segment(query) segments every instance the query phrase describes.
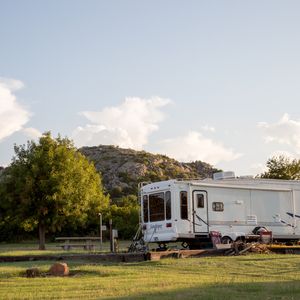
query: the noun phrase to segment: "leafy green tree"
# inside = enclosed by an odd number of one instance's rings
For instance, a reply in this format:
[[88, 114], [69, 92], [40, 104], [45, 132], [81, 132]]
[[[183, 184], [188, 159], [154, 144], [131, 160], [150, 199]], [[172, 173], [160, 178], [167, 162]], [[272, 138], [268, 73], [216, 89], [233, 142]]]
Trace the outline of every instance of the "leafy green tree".
[[266, 164], [268, 170], [262, 174], [261, 173], [261, 178], [279, 179], [294, 180], [299, 180], [300, 178], [300, 159], [290, 159], [284, 156], [280, 156], [278, 157], [273, 157], [268, 160]]
[[45, 249], [45, 238], [46, 232], [53, 232], [60, 231], [65, 224], [71, 224], [83, 226], [86, 222], [89, 214], [96, 214], [102, 209], [108, 206], [109, 201], [108, 197], [104, 195], [100, 176], [96, 171], [94, 165], [87, 160], [73, 145], [69, 139], [60, 137], [52, 138], [49, 132], [42, 135], [38, 142], [28, 141], [27, 145], [15, 146], [15, 155], [11, 164], [5, 171], [0, 182], [1, 202], [1, 209], [5, 211], [9, 221], [18, 223], [27, 231], [31, 231], [38, 227], [39, 237], [39, 249]]
[[104, 213], [107, 219], [111, 218], [113, 221], [113, 227], [117, 229], [119, 234], [119, 238], [125, 239], [129, 239], [133, 237], [138, 227], [139, 221], [139, 206], [137, 196], [133, 195], [127, 195], [129, 196], [124, 196], [120, 199], [111, 204], [108, 211]]

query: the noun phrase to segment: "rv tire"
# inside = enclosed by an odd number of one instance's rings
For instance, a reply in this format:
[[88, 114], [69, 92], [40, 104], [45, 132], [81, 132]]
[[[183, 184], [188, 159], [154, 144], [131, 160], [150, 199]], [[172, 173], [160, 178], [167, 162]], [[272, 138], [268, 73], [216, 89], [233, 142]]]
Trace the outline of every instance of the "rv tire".
[[224, 244], [230, 244], [234, 241], [230, 238], [231, 237], [225, 236], [221, 238], [221, 243]]

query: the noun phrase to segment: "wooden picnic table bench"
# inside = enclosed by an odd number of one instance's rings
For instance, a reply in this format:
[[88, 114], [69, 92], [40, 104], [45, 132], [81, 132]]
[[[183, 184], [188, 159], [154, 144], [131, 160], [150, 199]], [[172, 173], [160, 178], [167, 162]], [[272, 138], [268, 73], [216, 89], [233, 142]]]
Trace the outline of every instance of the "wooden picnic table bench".
[[81, 247], [86, 250], [94, 250], [95, 246], [95, 241], [100, 240], [100, 237], [58, 237], [54, 239], [57, 241], [61, 241], [61, 243], [56, 247], [60, 247], [65, 250], [69, 250], [76, 247]]

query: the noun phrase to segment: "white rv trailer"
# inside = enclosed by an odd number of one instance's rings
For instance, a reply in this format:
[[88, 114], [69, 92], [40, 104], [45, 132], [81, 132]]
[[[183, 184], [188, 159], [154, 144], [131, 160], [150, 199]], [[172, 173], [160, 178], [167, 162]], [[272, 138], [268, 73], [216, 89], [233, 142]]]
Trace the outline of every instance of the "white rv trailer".
[[141, 201], [141, 222], [144, 242], [155, 242], [161, 245], [171, 242], [183, 242], [191, 248], [209, 240], [209, 233], [213, 231], [221, 232], [223, 243], [243, 239], [261, 227], [271, 231], [275, 240], [283, 240], [287, 241], [300, 239], [300, 181], [276, 180], [245, 178], [226, 178], [219, 180], [208, 179], [202, 180], [171, 180], [158, 182], [145, 185], [140, 189]]

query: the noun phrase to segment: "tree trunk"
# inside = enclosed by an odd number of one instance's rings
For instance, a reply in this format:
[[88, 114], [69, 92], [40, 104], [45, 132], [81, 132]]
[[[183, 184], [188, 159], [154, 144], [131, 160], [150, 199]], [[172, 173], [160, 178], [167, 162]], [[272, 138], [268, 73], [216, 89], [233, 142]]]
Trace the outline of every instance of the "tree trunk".
[[43, 221], [40, 221], [39, 224], [39, 250], [45, 250], [45, 232], [46, 234], [45, 226]]

